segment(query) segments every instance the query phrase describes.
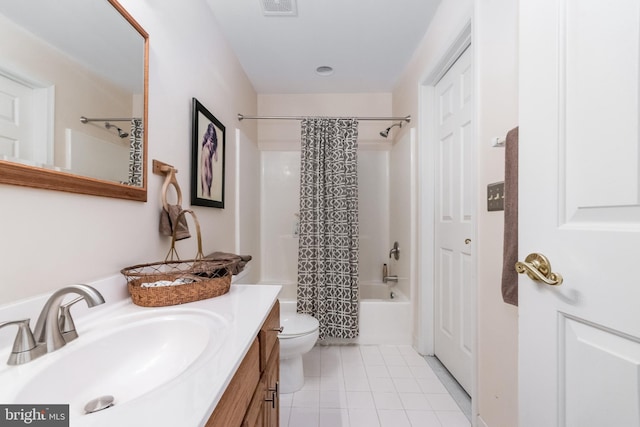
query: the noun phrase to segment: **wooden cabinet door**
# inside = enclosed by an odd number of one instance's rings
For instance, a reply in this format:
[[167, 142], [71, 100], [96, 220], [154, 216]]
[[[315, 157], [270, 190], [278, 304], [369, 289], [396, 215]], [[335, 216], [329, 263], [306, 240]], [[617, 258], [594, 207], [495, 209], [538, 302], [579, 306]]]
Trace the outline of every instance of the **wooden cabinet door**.
[[242, 427], [279, 427], [279, 343], [276, 342], [254, 395], [243, 421]]
[[279, 343], [277, 340], [272, 351], [264, 373], [262, 378], [266, 378], [267, 391], [267, 397], [265, 403], [265, 427], [279, 427], [279, 361]]
[[277, 335], [280, 322], [279, 317], [279, 305], [277, 300], [262, 327], [257, 338], [254, 342], [206, 425], [206, 427], [279, 427], [279, 343]]
[[259, 346], [257, 338], [253, 343], [233, 378], [221, 398], [216, 408], [206, 424], [206, 427], [237, 427], [241, 426], [246, 412], [252, 400], [254, 393], [260, 382], [259, 359]]
[[265, 411], [267, 407], [265, 403], [265, 398], [267, 391], [267, 383], [266, 376], [263, 375], [256, 389], [242, 424], [242, 427], [265, 427]]

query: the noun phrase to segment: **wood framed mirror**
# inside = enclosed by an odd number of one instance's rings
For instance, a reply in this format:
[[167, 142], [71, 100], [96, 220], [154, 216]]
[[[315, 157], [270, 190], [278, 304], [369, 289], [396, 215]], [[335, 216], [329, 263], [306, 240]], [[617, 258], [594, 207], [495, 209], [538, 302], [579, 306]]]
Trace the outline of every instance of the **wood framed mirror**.
[[[12, 41], [0, 44], [0, 183], [69, 192], [141, 201], [147, 201], [148, 103], [148, 34], [116, 0], [4, 0], [0, 6], [0, 38]], [[4, 90], [3, 84], [12, 90]]]

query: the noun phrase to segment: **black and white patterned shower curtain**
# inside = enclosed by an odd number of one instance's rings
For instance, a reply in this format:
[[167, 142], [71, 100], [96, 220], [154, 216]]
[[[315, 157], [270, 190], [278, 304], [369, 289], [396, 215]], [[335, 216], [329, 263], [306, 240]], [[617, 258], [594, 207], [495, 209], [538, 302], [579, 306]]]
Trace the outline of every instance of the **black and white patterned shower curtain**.
[[143, 151], [142, 147], [143, 135], [143, 124], [141, 119], [135, 118], [131, 120], [130, 145], [129, 176], [129, 185], [136, 186], [143, 186]]
[[302, 121], [302, 140], [300, 202], [300, 225], [298, 259], [297, 312], [310, 314], [318, 319], [320, 339], [331, 337], [340, 338], [356, 338], [359, 332], [358, 260], [359, 254], [358, 221], [357, 145], [358, 123], [356, 119], [309, 118]]

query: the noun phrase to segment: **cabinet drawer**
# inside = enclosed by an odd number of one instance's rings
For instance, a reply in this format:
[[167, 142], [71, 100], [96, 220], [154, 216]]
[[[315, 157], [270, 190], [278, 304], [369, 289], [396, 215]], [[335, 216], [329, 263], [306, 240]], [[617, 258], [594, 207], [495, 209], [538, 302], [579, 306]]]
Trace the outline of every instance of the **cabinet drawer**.
[[260, 380], [259, 357], [260, 359], [260, 347], [258, 339], [255, 339], [250, 348], [220, 400], [216, 408], [207, 422], [205, 427], [237, 427], [241, 426], [245, 414]]
[[280, 316], [279, 301], [276, 300], [272, 309], [259, 332], [260, 348], [260, 371], [263, 372], [269, 359], [275, 343], [278, 339], [278, 330], [280, 327]]

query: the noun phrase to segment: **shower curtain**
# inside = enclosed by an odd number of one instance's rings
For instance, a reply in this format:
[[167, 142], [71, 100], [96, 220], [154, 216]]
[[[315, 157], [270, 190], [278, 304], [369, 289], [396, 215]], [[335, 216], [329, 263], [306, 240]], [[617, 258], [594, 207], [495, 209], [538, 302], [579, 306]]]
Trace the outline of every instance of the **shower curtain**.
[[358, 259], [359, 254], [358, 225], [357, 143], [358, 125], [357, 119], [309, 118], [302, 121], [301, 181], [300, 186], [300, 223], [298, 261], [297, 312], [313, 315], [320, 322], [319, 338], [356, 338], [359, 332]]
[[136, 186], [143, 186], [142, 178], [143, 172], [142, 173], [143, 157], [142, 143], [143, 137], [143, 124], [141, 119], [135, 118], [131, 120], [130, 145], [129, 176], [129, 185]]

